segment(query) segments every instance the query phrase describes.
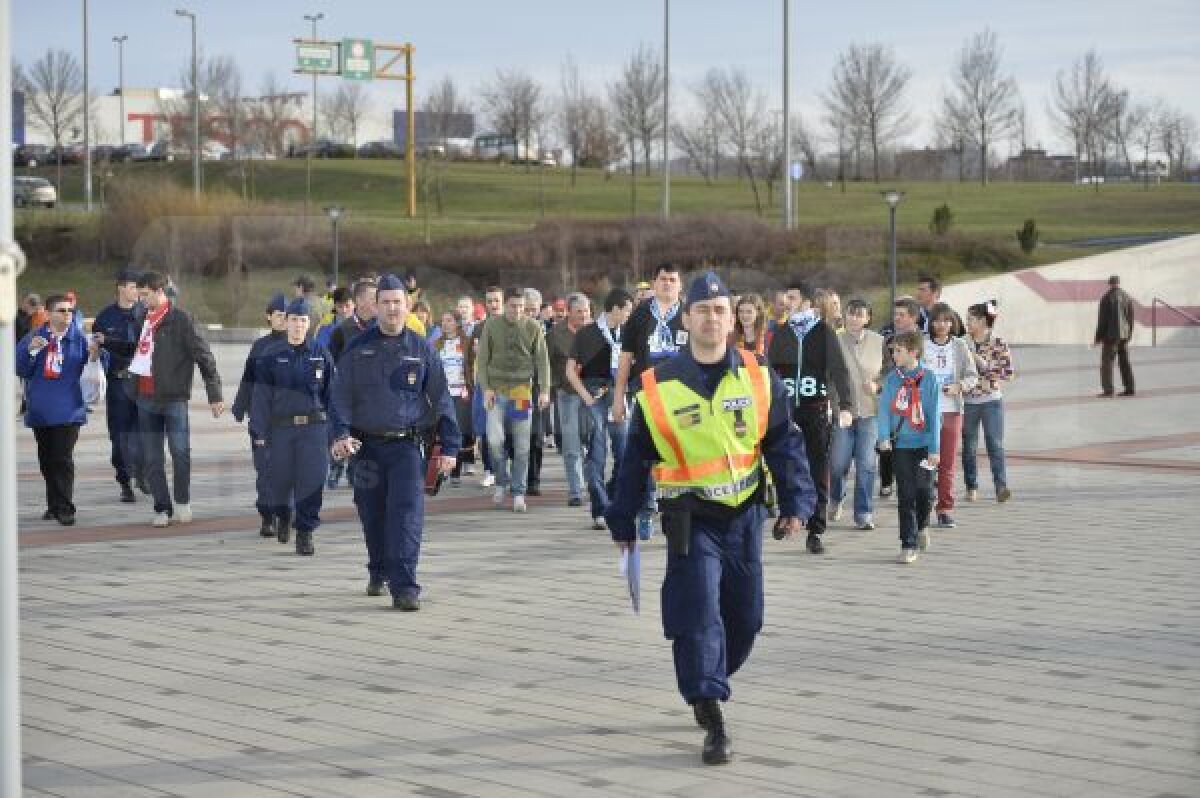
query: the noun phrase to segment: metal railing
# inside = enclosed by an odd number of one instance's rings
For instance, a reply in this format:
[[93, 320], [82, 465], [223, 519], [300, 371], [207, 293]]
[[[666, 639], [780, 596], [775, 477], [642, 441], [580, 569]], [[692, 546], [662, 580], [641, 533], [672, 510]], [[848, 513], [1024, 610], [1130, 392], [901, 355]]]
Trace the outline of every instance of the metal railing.
[[1161, 305], [1181, 317], [1187, 320], [1190, 324], [1200, 326], [1200, 319], [1180, 309], [1173, 306], [1157, 297], [1154, 297], [1152, 301], [1151, 315], [1152, 327], [1152, 347], [1157, 347], [1157, 336], [1158, 306]]

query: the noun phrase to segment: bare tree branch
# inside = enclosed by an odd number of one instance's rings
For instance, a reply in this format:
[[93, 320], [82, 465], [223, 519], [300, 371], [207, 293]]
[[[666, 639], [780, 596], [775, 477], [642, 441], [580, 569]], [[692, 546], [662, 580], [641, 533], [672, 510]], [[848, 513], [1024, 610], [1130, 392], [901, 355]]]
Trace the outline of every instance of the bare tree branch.
[[988, 180], [988, 153], [992, 142], [1008, 134], [1014, 126], [1017, 95], [1016, 83], [1012, 77], [1001, 75], [1001, 50], [994, 32], [985, 30], [971, 38], [961, 50], [953, 72], [951, 94], [944, 99], [944, 120], [962, 133], [980, 150], [980, 182], [986, 186]]

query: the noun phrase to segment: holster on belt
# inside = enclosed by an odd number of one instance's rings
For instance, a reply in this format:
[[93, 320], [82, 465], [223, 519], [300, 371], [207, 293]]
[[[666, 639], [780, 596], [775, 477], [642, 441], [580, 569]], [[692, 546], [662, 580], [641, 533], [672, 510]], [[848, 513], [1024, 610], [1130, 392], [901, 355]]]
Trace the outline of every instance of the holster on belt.
[[668, 546], [668, 552], [672, 555], [680, 557], [687, 557], [690, 550], [690, 541], [692, 530], [692, 511], [681, 503], [669, 501], [660, 501], [662, 530]]

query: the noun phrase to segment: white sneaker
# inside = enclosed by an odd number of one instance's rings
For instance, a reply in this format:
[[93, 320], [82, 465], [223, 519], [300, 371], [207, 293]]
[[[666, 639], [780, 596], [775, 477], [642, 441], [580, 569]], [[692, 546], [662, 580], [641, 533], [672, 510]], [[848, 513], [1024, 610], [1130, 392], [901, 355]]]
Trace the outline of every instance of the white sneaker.
[[968, 489], [966, 492], [966, 501], [971, 502], [978, 502], [978, 489]]
[[527, 512], [527, 508], [524, 496], [520, 495], [513, 496], [513, 513], [523, 513]]
[[496, 487], [493, 496], [493, 502], [496, 507], [502, 506], [504, 502], [506, 494], [506, 490], [502, 487]]
[[485, 473], [481, 481], [481, 487], [486, 488], [491, 487], [495, 485], [495, 476], [490, 472], [485, 472]]
[[829, 512], [829, 521], [838, 521], [842, 518], [844, 506], [844, 500], [834, 503]]
[[464, 464], [463, 474], [466, 476], [473, 476], [475, 473], [475, 469], [473, 464]]
[[918, 558], [918, 554], [916, 549], [903, 548], [897, 558], [897, 562], [904, 564], [913, 564]]
[[607, 528], [605, 519], [601, 516], [597, 516], [592, 518], [592, 529], [597, 531], [601, 530], [605, 530]]
[[166, 512], [157, 512], [152, 519], [151, 525], [156, 528], [164, 528], [168, 526], [170, 522], [170, 518]]
[[930, 534], [927, 528], [919, 531], [918, 536], [918, 549], [921, 551], [926, 551], [929, 549], [931, 542]]
[[856, 529], [867, 531], [874, 530], [876, 527], [873, 521], [873, 517], [870, 515], [866, 515], [861, 520], [856, 523]]
[[189, 504], [176, 504], [174, 508], [174, 514], [173, 519], [176, 523], [181, 524], [191, 523], [193, 519], [192, 511]]

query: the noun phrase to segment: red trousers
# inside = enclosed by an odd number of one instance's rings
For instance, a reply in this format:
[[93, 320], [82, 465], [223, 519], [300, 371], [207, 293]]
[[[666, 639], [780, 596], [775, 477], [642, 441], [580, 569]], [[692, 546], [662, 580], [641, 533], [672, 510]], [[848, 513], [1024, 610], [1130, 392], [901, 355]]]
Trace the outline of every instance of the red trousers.
[[955, 470], [962, 432], [963, 421], [962, 414], [958, 412], [941, 413], [941, 424], [939, 462], [937, 473], [937, 495], [935, 513], [948, 513], [955, 507], [954, 487]]

